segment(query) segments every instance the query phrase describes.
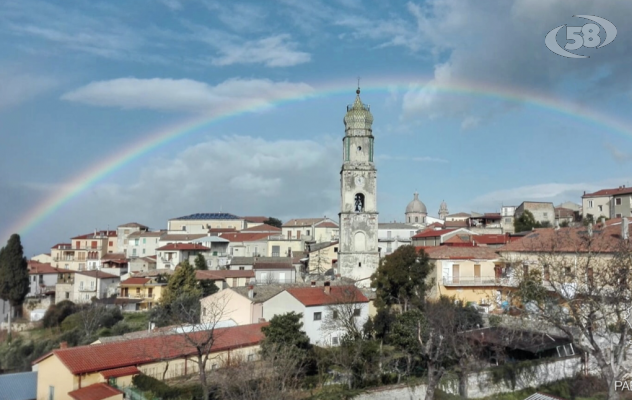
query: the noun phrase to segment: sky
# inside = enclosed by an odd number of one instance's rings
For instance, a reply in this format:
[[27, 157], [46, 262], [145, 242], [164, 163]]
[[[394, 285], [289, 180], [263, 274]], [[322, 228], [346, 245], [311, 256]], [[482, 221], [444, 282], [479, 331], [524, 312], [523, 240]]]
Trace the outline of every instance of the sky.
[[[133, 221], [164, 230], [168, 219], [199, 212], [228, 212], [238, 215], [264, 215], [283, 219], [326, 216], [338, 218], [345, 106], [353, 102], [359, 76], [362, 100], [373, 112], [380, 222], [403, 221], [406, 206], [416, 190], [433, 217], [444, 199], [450, 212], [498, 212], [501, 206], [526, 201], [581, 202], [582, 192], [632, 184], [632, 39], [632, 27], [625, 19], [632, 14], [632, 2], [509, 0], [430, 0], [426, 1], [318, 0], [221, 1], [205, 0], [67, 1], [3, 0], [0, 15], [0, 244], [12, 233], [20, 233], [27, 256], [47, 251], [56, 243], [68, 242], [71, 237]], [[617, 27], [617, 38], [605, 47], [575, 50], [590, 58], [564, 58], [545, 48], [545, 34], [560, 25], [579, 26], [591, 22], [573, 15], [598, 15]], [[563, 48], [566, 42], [563, 28], [557, 39]], [[162, 133], [169, 141], [155, 139]]]

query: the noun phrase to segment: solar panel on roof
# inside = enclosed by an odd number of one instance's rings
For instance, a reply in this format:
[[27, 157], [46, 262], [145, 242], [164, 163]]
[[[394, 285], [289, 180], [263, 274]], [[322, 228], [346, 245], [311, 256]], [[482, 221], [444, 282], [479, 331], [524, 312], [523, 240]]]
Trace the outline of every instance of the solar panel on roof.
[[232, 220], [239, 219], [241, 218], [233, 214], [227, 213], [197, 213], [177, 218], [174, 220]]

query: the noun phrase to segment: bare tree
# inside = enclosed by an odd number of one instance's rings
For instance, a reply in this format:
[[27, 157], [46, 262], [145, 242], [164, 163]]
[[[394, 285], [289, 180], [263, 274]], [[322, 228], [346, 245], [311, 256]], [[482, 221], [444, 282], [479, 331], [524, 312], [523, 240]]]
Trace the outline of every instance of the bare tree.
[[615, 381], [623, 380], [630, 371], [630, 365], [625, 359], [630, 340], [629, 310], [632, 304], [632, 247], [628, 238], [627, 221], [623, 221], [623, 230], [620, 225], [573, 228], [538, 230], [501, 253], [513, 268], [518, 288], [516, 295], [523, 305], [524, 315], [540, 324], [543, 328], [547, 326], [568, 338], [574, 345], [582, 348], [589, 356], [589, 367], [603, 378], [609, 388], [608, 399], [619, 399], [619, 393], [615, 391]]
[[368, 310], [367, 310], [363, 316], [362, 307], [368, 308], [368, 301], [356, 287], [352, 286], [342, 286], [336, 287], [332, 292], [331, 285], [328, 289], [331, 297], [331, 302], [327, 307], [327, 311], [321, 327], [321, 330], [330, 334], [336, 334], [338, 338], [347, 337], [360, 339], [363, 336], [362, 331], [365, 321], [364, 317], [368, 316]]

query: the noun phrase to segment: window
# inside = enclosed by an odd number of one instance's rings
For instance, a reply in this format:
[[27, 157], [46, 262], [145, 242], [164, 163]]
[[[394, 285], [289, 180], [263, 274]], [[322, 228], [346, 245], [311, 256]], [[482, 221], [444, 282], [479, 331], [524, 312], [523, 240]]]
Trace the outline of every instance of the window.
[[588, 202], [588, 208], [592, 208], [593, 206], [593, 202], [594, 201], [590, 200]]
[[565, 270], [565, 274], [566, 276], [570, 276], [572, 271], [570, 266], [566, 266], [564, 270]]
[[55, 387], [53, 386], [49, 386], [49, 391], [48, 400], [54, 400], [55, 395], [54, 397]]
[[359, 308], [358, 308], [354, 309], [354, 311], [353, 316], [355, 317], [359, 317], [361, 314], [361, 309]]
[[391, 231], [387, 231], [387, 238], [391, 238], [392, 231], [391, 233]]
[[139, 239], [138, 238], [134, 240], [134, 245], [137, 246], [139, 245]]
[[94, 281], [91, 281], [90, 284], [91, 289], [94, 289], [95, 283]]
[[335, 320], [339, 318], [339, 312], [336, 310], [334, 310], [332, 314], [332, 319], [334, 319]]
[[622, 203], [621, 198], [615, 198], [615, 205], [621, 205]]
[[525, 277], [528, 275], [529, 271], [529, 266], [526, 264], [524, 264], [523, 267], [523, 273]]
[[411, 220], [411, 217], [408, 217], [408, 221], [410, 224]]
[[240, 266], [239, 269], [240, 270], [245, 270], [245, 267], [244, 266]]
[[142, 249], [142, 254], [145, 254], [146, 253], [146, 249]]
[[415, 217], [415, 222], [418, 222], [418, 217]]
[[253, 354], [248, 354], [247, 359], [250, 362], [254, 361], [255, 357], [255, 355]]
[[545, 264], [543, 267], [543, 278], [548, 281], [549, 279], [550, 281], [550, 268], [548, 264]]
[[598, 209], [601, 213], [603, 210], [603, 205], [599, 205], [598, 208]]
[[511, 222], [511, 218], [507, 217], [506, 219], [505, 217], [505, 223], [507, 224], [511, 224], [512, 220]]
[[84, 286], [84, 282], [82, 281], [81, 280], [79, 287], [80, 285], [79, 289], [82, 290], [83, 290]]
[[206, 316], [206, 311], [207, 311], [206, 307], [203, 307], [202, 310], [202, 315], [205, 316]]
[[96, 241], [92, 241], [91, 243], [91, 247], [92, 249], [96, 249], [97, 247], [97, 243]]
[[357, 212], [361, 212], [364, 210], [365, 202], [365, 198], [364, 194], [358, 192], [355, 196], [355, 204], [354, 211]]
[[313, 320], [316, 321], [320, 321], [322, 318], [322, 312], [314, 312], [313, 316]]
[[311, 233], [311, 230], [307, 229], [309, 230], [306, 230], [306, 235], [308, 235], [308, 237]]
[[137, 250], [135, 247], [132, 251], [132, 255], [135, 256], [137, 255]]
[[618, 213], [617, 215], [616, 213], [616, 218], [621, 218], [622, 216], [622, 214]]
[[337, 253], [338, 253], [338, 247], [334, 247], [334, 252]]
[[129, 229], [125, 229], [124, 232], [125, 235], [127, 235], [131, 232], [130, 231]]
[[338, 337], [334, 337], [336, 336], [332, 337], [332, 345], [337, 345], [335, 346], [339, 345], [339, 342]]
[[146, 238], [143, 238], [143, 244], [146, 244]]
[[68, 299], [70, 298], [69, 293], [70, 292], [65, 292], [65, 298]]

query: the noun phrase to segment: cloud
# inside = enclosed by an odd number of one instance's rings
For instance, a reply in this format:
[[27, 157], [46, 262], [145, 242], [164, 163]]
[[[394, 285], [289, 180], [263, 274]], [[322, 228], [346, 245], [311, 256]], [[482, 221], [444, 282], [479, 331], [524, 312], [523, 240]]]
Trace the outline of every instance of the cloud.
[[160, 0], [160, 2], [170, 9], [175, 11], [177, 10], [181, 10], [183, 7], [182, 3], [178, 0]]
[[478, 127], [481, 121], [480, 117], [468, 116], [462, 121], [461, 125], [461, 129], [463, 130], [467, 130], [472, 129]]
[[628, 162], [632, 160], [632, 154], [628, 153], [622, 151], [611, 143], [606, 143], [604, 146], [611, 154], [614, 159], [619, 162], [622, 163]]
[[186, 79], [165, 79], [157, 78], [149, 79], [127, 78], [121, 78], [112, 80], [91, 82], [87, 85], [61, 95], [63, 100], [84, 103], [97, 106], [116, 107], [127, 109], [149, 109], [165, 111], [183, 111], [187, 112], [215, 114], [237, 109], [271, 106], [274, 101], [290, 97], [307, 96], [313, 91], [312, 87], [304, 83], [276, 82], [265, 79], [230, 79], [213, 86], [198, 81]]
[[228, 29], [239, 32], [255, 32], [263, 30], [270, 26], [264, 23], [268, 14], [267, 10], [258, 5], [250, 4], [240, 4], [216, 1], [205, 1], [206, 5], [221, 22], [225, 24]]
[[44, 93], [57, 86], [58, 82], [51, 77], [18, 73], [7, 72], [0, 71], [0, 102], [0, 110], [21, 104]]
[[286, 34], [280, 34], [261, 39], [250, 41], [246, 41], [239, 43], [215, 43], [221, 55], [213, 58], [212, 63], [219, 66], [226, 66], [236, 64], [263, 64], [268, 67], [289, 67], [305, 63], [311, 61], [311, 54], [295, 50], [298, 45], [294, 42], [290, 41], [290, 35]]
[[[339, 182], [336, 178], [340, 167], [338, 138], [324, 137], [313, 140], [270, 140], [249, 136], [225, 136], [192, 146], [168, 159], [148, 160], [140, 173], [127, 184], [99, 184], [74, 199], [72, 205], [73, 218], [68, 219], [63, 207], [36, 230], [25, 236], [29, 255], [35, 249], [41, 251], [58, 242], [65, 241], [70, 237], [97, 228], [113, 227], [122, 223], [137, 221], [157, 229], [166, 228], [166, 219], [198, 212], [216, 212], [221, 210], [239, 215], [260, 215], [273, 216], [285, 220], [296, 217], [336, 216], [339, 206]], [[32, 185], [28, 192], [31, 198], [41, 198], [43, 188], [51, 189], [49, 185]], [[12, 200], [11, 216], [0, 209], [0, 220], [11, 221], [20, 203]], [[10, 188], [12, 195], [17, 188]], [[10, 195], [10, 199], [18, 198]]]

